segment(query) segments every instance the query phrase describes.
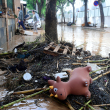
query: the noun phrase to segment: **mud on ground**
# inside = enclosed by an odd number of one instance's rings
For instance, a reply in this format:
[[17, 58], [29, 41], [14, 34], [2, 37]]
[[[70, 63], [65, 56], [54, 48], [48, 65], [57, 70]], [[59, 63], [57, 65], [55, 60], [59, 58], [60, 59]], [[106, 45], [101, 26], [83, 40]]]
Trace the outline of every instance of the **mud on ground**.
[[[11, 59], [12, 62], [7, 65], [5, 65], [3, 66], [8, 66], [5, 68], [1, 67], [1, 69], [5, 70], [9, 69], [8, 70], [5, 74], [5, 76], [7, 79], [7, 81], [4, 86], [10, 91], [15, 91], [13, 92], [20, 91], [34, 89], [39, 88], [43, 88], [44, 86], [48, 87], [49, 86], [47, 82], [49, 79], [53, 79], [54, 80], [53, 74], [60, 72], [62, 72], [62, 69], [66, 68], [70, 68], [73, 69], [78, 67], [82, 67], [85, 65], [72, 65], [72, 63], [74, 63], [78, 61], [77, 56], [80, 54], [73, 56], [69, 54], [55, 57], [50, 55], [44, 54], [43, 52], [44, 46], [45, 48], [48, 44], [46, 43], [38, 44], [38, 46], [31, 51], [30, 50], [37, 44], [35, 43], [28, 45], [22, 47], [22, 49], [27, 50], [29, 51], [23, 53], [24, 55], [28, 53], [29, 53], [29, 56], [24, 58], [17, 58], [18, 54], [22, 54], [20, 53], [15, 54], [17, 55], [11, 55], [9, 59], [9, 57], [5, 57], [7, 58], [6, 62], [7, 61]], [[110, 80], [110, 75], [105, 75], [107, 76], [104, 76], [95, 81], [90, 85], [91, 99], [92, 100], [91, 105], [109, 104], [110, 102], [110, 83], [109, 78]], [[79, 110], [87, 101], [87, 99], [83, 96], [79, 96], [69, 95], [67, 98], [67, 99], [75, 110]], [[90, 52], [86, 52], [80, 49], [83, 53], [83, 55], [84, 59], [80, 60], [79, 60], [82, 64], [85, 60], [86, 61], [89, 59], [85, 59], [86, 57], [91, 56], [89, 60], [102, 60], [107, 58], [102, 58], [100, 55], [92, 56], [91, 55]], [[4, 100], [0, 102], [0, 106], [11, 102], [16, 100], [20, 98], [20, 95], [7, 95], [4, 99]], [[25, 72], [25, 69], [32, 75], [32, 77], [31, 81], [24, 81], [23, 76]], [[14, 72], [12, 67], [12, 69], [8, 68], [9, 66], [20, 64], [20, 62], [24, 63], [23, 65], [19, 65], [17, 66], [21, 66], [25, 65], [25, 68], [17, 68]], [[94, 73], [90, 75], [93, 78], [97, 76], [99, 76], [95, 73]], [[69, 45], [71, 48], [72, 46], [72, 45], [67, 43], [62, 43], [64, 46]], [[110, 110], [110, 107], [105, 106], [104, 109], [109, 110]], [[110, 68], [108, 68], [102, 72], [104, 73], [109, 70], [110, 70]], [[105, 84], [108, 80], [107, 86], [105, 86]], [[49, 95], [49, 92], [46, 92], [44, 93]], [[105, 66], [109, 65], [109, 62], [105, 65]], [[66, 79], [62, 81], [66, 81], [69, 79]], [[57, 62], [58, 64], [58, 69], [57, 66]], [[90, 108], [86, 108], [87, 110]], [[0, 63], [2, 64], [0, 66], [4, 64]]]

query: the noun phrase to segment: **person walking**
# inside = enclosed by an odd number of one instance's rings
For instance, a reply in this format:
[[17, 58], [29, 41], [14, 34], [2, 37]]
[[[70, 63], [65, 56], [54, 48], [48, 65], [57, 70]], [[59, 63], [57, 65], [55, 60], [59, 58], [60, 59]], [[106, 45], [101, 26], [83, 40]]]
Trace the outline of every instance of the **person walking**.
[[17, 26], [20, 27], [20, 24], [22, 26], [25, 31], [26, 29], [23, 22], [23, 11], [19, 9], [21, 8], [19, 7], [17, 7], [17, 11], [19, 12], [18, 21], [19, 25]]
[[38, 34], [37, 25], [37, 24], [39, 21], [39, 17], [37, 13], [36, 14], [34, 10], [32, 11], [33, 15], [33, 22], [32, 20], [33, 23], [34, 31], [37, 35]]

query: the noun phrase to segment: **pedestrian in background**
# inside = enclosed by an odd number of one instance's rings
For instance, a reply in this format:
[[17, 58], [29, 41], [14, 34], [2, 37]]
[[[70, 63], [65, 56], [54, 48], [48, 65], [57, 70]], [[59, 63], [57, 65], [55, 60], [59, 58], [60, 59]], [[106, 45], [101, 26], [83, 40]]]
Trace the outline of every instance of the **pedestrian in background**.
[[21, 8], [19, 7], [17, 7], [17, 11], [19, 12], [18, 21], [19, 25], [17, 26], [20, 27], [20, 24], [22, 26], [25, 31], [26, 29], [23, 22], [23, 11], [19, 9]]
[[37, 13], [36, 14], [34, 10], [32, 11], [33, 15], [33, 19], [32, 23], [33, 21], [34, 32], [38, 34], [37, 25], [37, 24], [39, 21], [39, 17]]

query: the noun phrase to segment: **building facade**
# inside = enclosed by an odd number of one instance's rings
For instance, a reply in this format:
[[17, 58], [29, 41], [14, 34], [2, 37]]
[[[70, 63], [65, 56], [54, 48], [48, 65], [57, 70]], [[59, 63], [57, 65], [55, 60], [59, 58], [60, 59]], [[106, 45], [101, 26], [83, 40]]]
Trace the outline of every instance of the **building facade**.
[[[0, 0], [0, 10], [2, 13], [0, 16], [0, 47], [4, 45], [6, 45], [6, 43], [7, 43], [14, 37], [16, 28], [16, 20], [15, 15], [17, 15], [18, 17], [17, 7], [20, 6], [20, 0]], [[8, 44], [7, 47], [8, 49]]]

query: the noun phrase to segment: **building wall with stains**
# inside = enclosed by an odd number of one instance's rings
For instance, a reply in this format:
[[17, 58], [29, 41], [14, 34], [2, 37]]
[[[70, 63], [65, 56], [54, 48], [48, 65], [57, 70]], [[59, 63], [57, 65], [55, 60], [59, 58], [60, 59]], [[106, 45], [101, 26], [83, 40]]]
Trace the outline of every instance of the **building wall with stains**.
[[6, 34], [6, 19], [4, 18], [0, 18], [0, 47], [7, 41]]
[[[14, 37], [16, 28], [16, 20], [17, 22], [16, 18], [13, 17], [15, 16], [9, 15], [11, 16], [6, 15], [6, 12], [4, 15], [0, 16], [0, 47], [3, 46], [3, 45], [8, 43], [8, 41], [9, 41]], [[14, 1], [13, 5], [13, 9], [14, 15], [15, 13], [18, 17], [18, 15], [17, 7], [20, 7], [20, 0], [12, 0]], [[2, 0], [2, 7], [6, 8], [7, 6], [7, 0]]]
[[9, 36], [9, 40], [11, 40], [11, 39], [15, 34], [15, 19], [8, 19], [8, 28]]

